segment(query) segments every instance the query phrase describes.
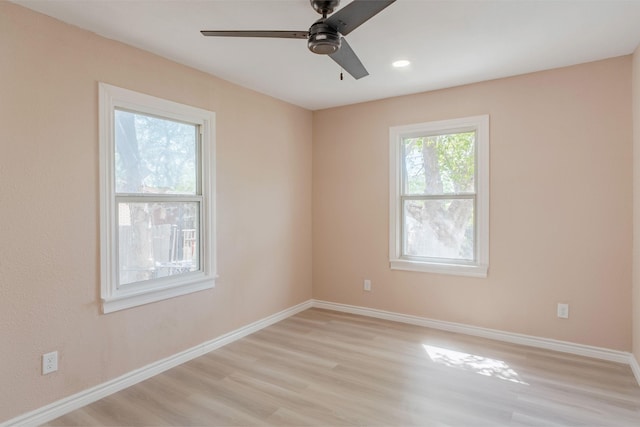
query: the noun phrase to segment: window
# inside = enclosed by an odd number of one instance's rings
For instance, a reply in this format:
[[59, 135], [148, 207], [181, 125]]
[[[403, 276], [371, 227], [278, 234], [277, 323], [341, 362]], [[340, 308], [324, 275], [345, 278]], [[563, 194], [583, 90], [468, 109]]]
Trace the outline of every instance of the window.
[[99, 87], [100, 109], [101, 293], [104, 313], [119, 310], [214, 287], [215, 272], [214, 163], [214, 133], [215, 115], [211, 112], [100, 83]]
[[390, 267], [395, 269], [486, 277], [488, 268], [489, 204], [489, 119], [486, 115], [390, 128]]

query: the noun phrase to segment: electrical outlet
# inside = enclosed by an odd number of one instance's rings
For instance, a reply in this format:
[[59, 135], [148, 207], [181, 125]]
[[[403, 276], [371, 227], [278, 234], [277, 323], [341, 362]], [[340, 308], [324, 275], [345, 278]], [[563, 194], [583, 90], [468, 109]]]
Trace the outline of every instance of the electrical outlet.
[[364, 286], [363, 284], [364, 291], [371, 291], [371, 280], [365, 279], [364, 282]]
[[57, 371], [58, 367], [58, 351], [47, 353], [42, 355], [42, 375], [44, 375]]
[[557, 308], [557, 317], [562, 318], [569, 318], [569, 304], [563, 303], [558, 303]]

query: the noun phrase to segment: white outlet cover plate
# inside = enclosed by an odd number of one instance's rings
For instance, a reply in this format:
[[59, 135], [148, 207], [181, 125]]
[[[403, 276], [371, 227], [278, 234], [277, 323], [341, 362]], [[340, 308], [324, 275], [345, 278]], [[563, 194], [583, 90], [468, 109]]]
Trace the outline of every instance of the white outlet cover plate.
[[568, 318], [569, 316], [569, 304], [562, 303], [558, 303], [557, 308], [557, 316], [560, 318]]
[[42, 355], [42, 374], [45, 375], [57, 371], [58, 367], [58, 351], [47, 353]]

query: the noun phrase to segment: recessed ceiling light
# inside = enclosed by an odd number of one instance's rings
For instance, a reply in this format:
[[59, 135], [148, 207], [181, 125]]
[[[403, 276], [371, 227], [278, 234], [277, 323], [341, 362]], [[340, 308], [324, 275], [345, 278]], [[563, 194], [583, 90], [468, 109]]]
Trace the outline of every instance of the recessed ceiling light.
[[392, 66], [396, 68], [401, 68], [406, 67], [410, 65], [410, 61], [408, 60], [397, 60], [392, 63]]

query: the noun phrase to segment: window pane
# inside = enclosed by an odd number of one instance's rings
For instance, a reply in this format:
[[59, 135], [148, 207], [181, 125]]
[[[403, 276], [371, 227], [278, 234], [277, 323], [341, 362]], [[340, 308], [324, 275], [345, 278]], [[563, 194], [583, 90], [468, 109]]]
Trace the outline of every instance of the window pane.
[[475, 193], [474, 173], [475, 169], [475, 132], [458, 133], [403, 139], [403, 194], [414, 195], [420, 194], [429, 195]]
[[404, 255], [410, 256], [474, 261], [474, 199], [447, 199], [445, 200], [405, 200], [403, 209], [404, 215], [404, 240], [403, 245]]
[[119, 284], [125, 284], [154, 279], [199, 270], [199, 228], [198, 213], [200, 208], [198, 202], [155, 202], [151, 203], [118, 203], [118, 216]]
[[196, 180], [197, 168], [197, 126], [125, 111], [115, 110], [115, 167], [116, 193], [196, 194], [197, 188]]

